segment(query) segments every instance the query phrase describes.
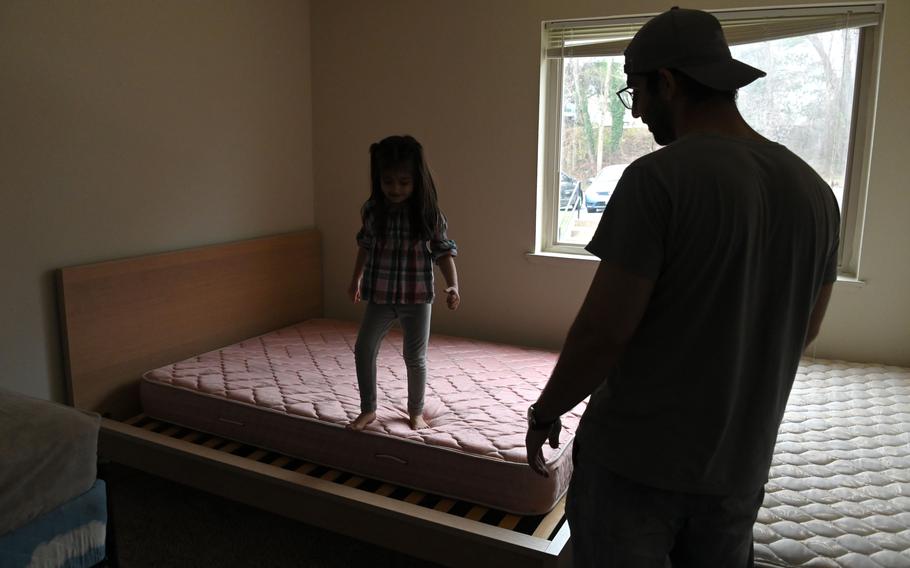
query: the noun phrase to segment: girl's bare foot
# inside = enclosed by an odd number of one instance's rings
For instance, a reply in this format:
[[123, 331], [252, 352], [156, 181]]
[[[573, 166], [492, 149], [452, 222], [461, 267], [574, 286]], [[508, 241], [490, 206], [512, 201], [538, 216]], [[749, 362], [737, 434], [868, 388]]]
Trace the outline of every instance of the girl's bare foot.
[[410, 422], [410, 426], [412, 430], [417, 430], [429, 427], [421, 414], [416, 416], [411, 416], [409, 422]]
[[361, 431], [370, 423], [375, 419], [376, 415], [375, 411], [369, 412], [362, 413], [352, 422], [348, 426], [348, 428], [357, 431]]

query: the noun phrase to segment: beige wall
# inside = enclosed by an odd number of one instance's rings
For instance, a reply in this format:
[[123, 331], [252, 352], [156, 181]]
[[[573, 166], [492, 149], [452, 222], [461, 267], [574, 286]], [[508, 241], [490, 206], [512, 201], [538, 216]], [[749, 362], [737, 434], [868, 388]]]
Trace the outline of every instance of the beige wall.
[[[533, 247], [538, 138], [540, 22], [546, 19], [589, 17], [661, 11], [672, 3], [652, 0], [580, 1], [476, 0], [453, 2], [417, 0], [386, 2], [339, 0], [313, 3], [314, 152], [317, 224], [323, 233], [326, 256], [326, 310], [334, 317], [359, 318], [362, 307], [349, 305], [345, 296], [355, 250], [353, 237], [358, 227], [358, 209], [368, 193], [367, 145], [388, 134], [411, 133], [424, 143], [440, 186], [440, 199], [461, 252], [458, 263], [463, 294], [462, 309], [452, 314], [438, 304], [434, 314], [434, 331], [558, 348], [580, 304], [594, 270], [593, 262], [530, 262], [524, 254]], [[905, 138], [910, 129], [906, 93], [910, 92], [910, 67], [906, 63], [910, 41], [910, 2], [892, 2], [888, 5], [881, 76], [882, 97], [879, 102], [861, 275], [868, 282], [862, 288], [839, 284], [817, 347], [818, 356], [910, 365], [910, 198]], [[758, 0], [701, 2], [700, 8], [716, 8], [782, 4]]]
[[[62, 399], [63, 386], [52, 272], [57, 267], [283, 232], [317, 224], [325, 238], [327, 311], [330, 316], [358, 318], [361, 309], [345, 302], [359, 207], [367, 193], [367, 146], [390, 133], [410, 132], [424, 142], [441, 187], [441, 200], [463, 254], [458, 260], [464, 296], [463, 309], [451, 314], [439, 305], [434, 316], [437, 331], [558, 348], [595, 270], [592, 262], [530, 262], [525, 255], [534, 240], [539, 74], [540, 20], [660, 11], [668, 6], [664, 1], [515, 0], [442, 2], [434, 0], [313, 2], [285, 0], [192, 2], [137, 0], [121, 3], [88, 0], [77, 3], [12, 0], [0, 3], [0, 235], [4, 246], [0, 288], [0, 386], [47, 398]], [[910, 47], [910, 3], [890, 1], [887, 12], [876, 133], [861, 271], [865, 287], [838, 285], [817, 349], [819, 356], [910, 365], [910, 201], [904, 139], [910, 123], [905, 94], [910, 91], [910, 70], [905, 63]], [[705, 8], [752, 6], [756, 0], [729, 0], [701, 4]]]
[[150, 0], [65, 2], [6, 0], [0, 4], [0, 241], [3, 247], [0, 280], [0, 386], [40, 397], [62, 399], [63, 386], [52, 271], [63, 266], [227, 241], [298, 229], [315, 224], [313, 206], [309, 1], [273, 0], [154, 1]]

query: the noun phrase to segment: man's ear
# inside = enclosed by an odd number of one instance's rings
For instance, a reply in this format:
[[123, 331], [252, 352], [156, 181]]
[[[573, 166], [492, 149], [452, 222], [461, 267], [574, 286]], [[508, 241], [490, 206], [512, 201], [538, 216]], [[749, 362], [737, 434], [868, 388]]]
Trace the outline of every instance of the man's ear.
[[678, 93], [679, 85], [673, 73], [668, 68], [660, 68], [658, 71], [658, 92], [660, 96], [669, 101], [675, 97]]

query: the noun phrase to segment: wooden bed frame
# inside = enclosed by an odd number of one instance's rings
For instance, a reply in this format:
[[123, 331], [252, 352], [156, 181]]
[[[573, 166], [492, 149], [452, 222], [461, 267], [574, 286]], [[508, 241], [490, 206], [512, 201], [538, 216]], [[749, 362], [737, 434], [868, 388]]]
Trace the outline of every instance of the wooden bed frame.
[[571, 549], [562, 501], [546, 516], [520, 517], [355, 476], [315, 464], [150, 419], [141, 414], [138, 384], [142, 372], [323, 314], [320, 239], [315, 229], [301, 232], [187, 250], [60, 269], [57, 278], [69, 404], [102, 414], [99, 452], [103, 458], [311, 524], [447, 566], [513, 566], [553, 568], [571, 565]]

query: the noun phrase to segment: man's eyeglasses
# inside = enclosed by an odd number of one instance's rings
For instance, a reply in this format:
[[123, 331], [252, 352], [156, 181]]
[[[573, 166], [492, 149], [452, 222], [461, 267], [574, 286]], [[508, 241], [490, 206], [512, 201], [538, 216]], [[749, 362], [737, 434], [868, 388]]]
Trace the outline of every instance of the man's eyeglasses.
[[625, 87], [615, 93], [625, 108], [632, 110], [634, 104], [635, 96], [635, 90], [631, 87]]

